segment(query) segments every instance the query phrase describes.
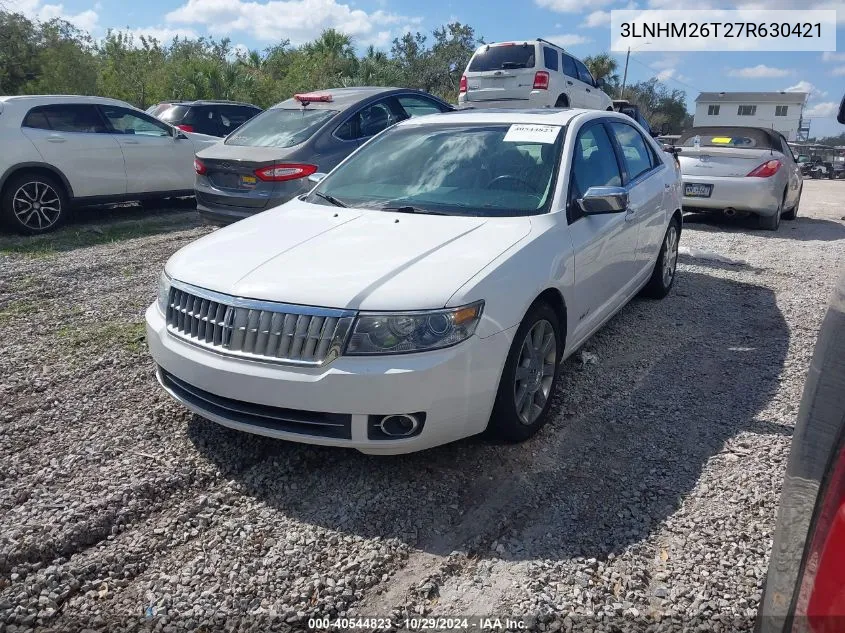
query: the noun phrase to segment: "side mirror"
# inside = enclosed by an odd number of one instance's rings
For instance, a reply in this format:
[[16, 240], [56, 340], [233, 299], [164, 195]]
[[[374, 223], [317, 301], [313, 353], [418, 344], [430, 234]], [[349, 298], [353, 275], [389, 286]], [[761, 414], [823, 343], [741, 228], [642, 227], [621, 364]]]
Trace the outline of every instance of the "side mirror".
[[606, 82], [604, 78], [599, 78], [595, 80], [595, 87], [601, 89], [605, 87], [606, 86]]
[[670, 129], [668, 122], [663, 122], [660, 127], [660, 131], [659, 135], [664, 136], [669, 133]]
[[308, 176], [308, 181], [313, 184], [318, 184], [328, 175], [325, 173], [317, 172]]
[[840, 104], [839, 111], [837, 118], [837, 121], [842, 124], [845, 124], [845, 97], [844, 95]]
[[585, 215], [594, 215], [618, 213], [625, 211], [628, 207], [629, 198], [628, 193], [623, 187], [590, 187], [582, 198], [578, 199], [577, 203]]

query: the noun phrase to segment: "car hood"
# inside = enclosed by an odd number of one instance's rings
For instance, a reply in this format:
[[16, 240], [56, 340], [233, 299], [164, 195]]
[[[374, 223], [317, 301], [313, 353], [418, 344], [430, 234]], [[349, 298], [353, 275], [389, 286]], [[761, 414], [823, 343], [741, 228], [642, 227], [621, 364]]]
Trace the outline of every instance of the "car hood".
[[218, 230], [178, 251], [167, 263], [166, 270], [173, 279], [238, 297], [325, 307], [371, 310], [409, 310], [443, 307], [463, 284], [531, 231], [530, 217], [490, 218], [422, 215], [322, 206], [294, 200], [286, 204]]

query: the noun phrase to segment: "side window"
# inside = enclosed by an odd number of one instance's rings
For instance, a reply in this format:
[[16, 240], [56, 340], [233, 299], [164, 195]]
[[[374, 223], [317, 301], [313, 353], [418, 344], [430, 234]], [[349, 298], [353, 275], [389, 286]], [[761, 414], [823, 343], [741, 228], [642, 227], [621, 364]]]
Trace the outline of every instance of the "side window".
[[578, 79], [578, 71], [575, 62], [574, 58], [566, 54], [562, 54], [563, 66], [563, 72], [568, 76], [573, 78]]
[[359, 120], [359, 138], [366, 138], [371, 137], [397, 122], [397, 118], [391, 111], [387, 103], [381, 101], [373, 104], [365, 108], [358, 114]]
[[591, 86], [594, 86], [594, 80], [591, 74], [587, 68], [580, 60], [574, 59], [574, 62], [577, 68], [578, 73], [578, 77], [582, 82], [586, 83]]
[[46, 115], [43, 107], [37, 107], [30, 110], [25, 117], [21, 126], [36, 129], [43, 129], [48, 130], [52, 129]]
[[549, 70], [558, 71], [559, 67], [558, 60], [559, 56], [557, 51], [551, 48], [547, 47], [543, 47], [544, 61], [545, 67]]
[[339, 139], [347, 141], [355, 140], [357, 137], [357, 125], [359, 117], [360, 116], [356, 115], [348, 119], [335, 130], [334, 135]]
[[792, 163], [796, 161], [794, 161], [794, 155], [792, 150], [789, 146], [785, 138], [781, 135], [779, 137], [781, 144], [781, 151], [785, 156], [788, 162]]
[[583, 196], [590, 187], [599, 186], [621, 186], [622, 180], [619, 166], [613, 145], [604, 126], [600, 124], [594, 124], [589, 127], [580, 131], [575, 144], [569, 198], [569, 222], [573, 222], [583, 215], [575, 201]]
[[116, 106], [101, 106], [102, 111], [116, 134], [129, 134], [153, 137], [162, 137], [171, 136], [171, 128], [165, 124], [147, 115]]
[[643, 137], [636, 129], [629, 125], [614, 121], [609, 124], [622, 151], [627, 171], [629, 180], [633, 180], [639, 176], [651, 170], [654, 165], [652, 153], [649, 149], [647, 143]]
[[57, 104], [37, 107], [29, 111], [22, 124], [23, 126], [40, 129], [48, 129], [60, 132], [91, 133], [104, 133], [108, 132], [107, 128], [95, 105], [77, 104]]
[[185, 121], [194, 126], [194, 131], [204, 134], [215, 135], [219, 134], [218, 123], [218, 113], [216, 108], [205, 106], [191, 107], [192, 118]]
[[251, 108], [232, 106], [223, 106], [219, 108], [220, 115], [221, 131], [222, 135], [227, 135], [258, 113]]
[[417, 96], [398, 96], [398, 102], [409, 118], [443, 112], [444, 110], [440, 105], [433, 101]]

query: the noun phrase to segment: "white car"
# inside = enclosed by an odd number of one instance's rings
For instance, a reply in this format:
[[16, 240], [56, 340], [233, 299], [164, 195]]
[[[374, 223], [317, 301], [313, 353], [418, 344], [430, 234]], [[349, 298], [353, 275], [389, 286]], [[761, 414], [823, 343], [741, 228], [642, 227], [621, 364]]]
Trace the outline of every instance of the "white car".
[[355, 448], [366, 453], [397, 454], [431, 447], [489, 430], [506, 441], [524, 441], [545, 424], [561, 362], [640, 291], [661, 298], [673, 287], [681, 226], [680, 174], [674, 162], [635, 122], [623, 114], [580, 110], [551, 110], [539, 113], [480, 110], [413, 118], [387, 129], [345, 160], [311, 191], [283, 205], [217, 231], [181, 249], [170, 258], [161, 277], [158, 299], [146, 312], [148, 344], [164, 389], [199, 415], [232, 428], [292, 441]]
[[555, 44], [542, 39], [484, 44], [475, 51], [460, 82], [459, 95], [459, 106], [507, 108], [536, 108], [545, 107], [613, 110], [613, 101], [602, 89], [605, 81], [594, 79], [585, 64]]
[[97, 97], [61, 96], [0, 96], [0, 204], [0, 218], [6, 226], [21, 233], [34, 234], [50, 231], [66, 220], [70, 205], [111, 202], [193, 194], [195, 176], [193, 163], [195, 152], [220, 140], [206, 135], [185, 133], [121, 101]]

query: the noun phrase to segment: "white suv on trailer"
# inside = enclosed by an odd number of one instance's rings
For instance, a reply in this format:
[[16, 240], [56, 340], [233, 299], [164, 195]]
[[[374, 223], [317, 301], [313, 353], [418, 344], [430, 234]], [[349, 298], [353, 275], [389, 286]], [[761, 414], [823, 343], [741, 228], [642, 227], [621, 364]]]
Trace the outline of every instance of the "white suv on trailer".
[[0, 219], [7, 227], [20, 233], [35, 234], [53, 230], [66, 220], [71, 205], [111, 202], [193, 194], [195, 176], [193, 162], [195, 153], [220, 139], [206, 135], [183, 132], [121, 101], [106, 98], [79, 96], [0, 96], [0, 205]]
[[486, 44], [478, 48], [471, 58], [460, 84], [459, 102], [460, 106], [531, 108], [543, 107], [578, 108], [605, 110], [613, 110], [612, 99], [602, 90], [604, 80], [595, 80], [584, 63], [553, 43], [538, 38], [537, 40], [514, 41]]

